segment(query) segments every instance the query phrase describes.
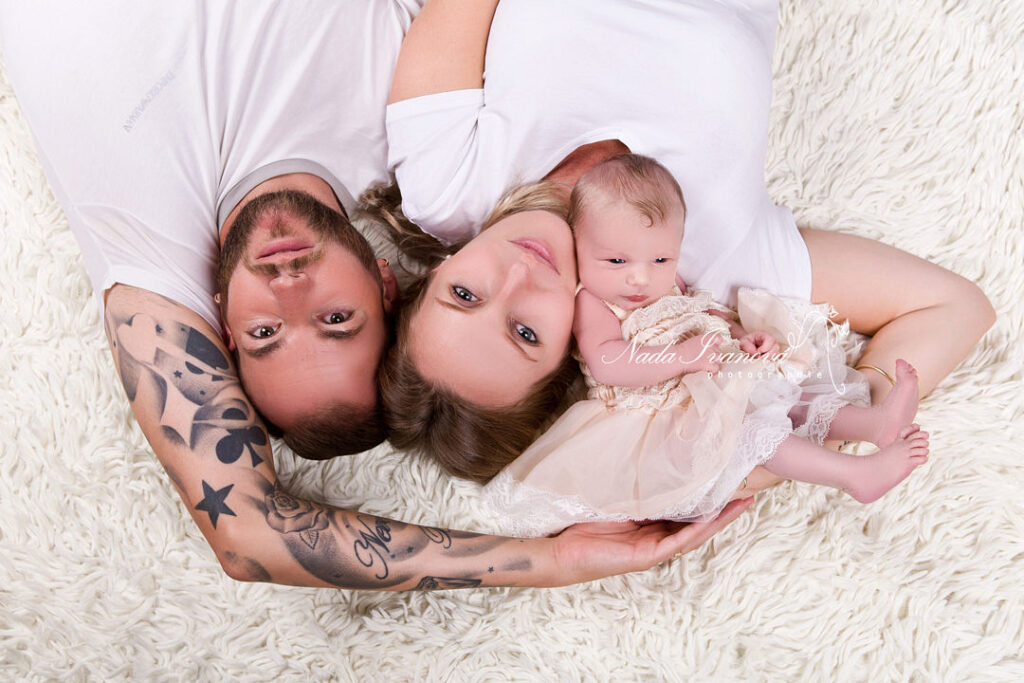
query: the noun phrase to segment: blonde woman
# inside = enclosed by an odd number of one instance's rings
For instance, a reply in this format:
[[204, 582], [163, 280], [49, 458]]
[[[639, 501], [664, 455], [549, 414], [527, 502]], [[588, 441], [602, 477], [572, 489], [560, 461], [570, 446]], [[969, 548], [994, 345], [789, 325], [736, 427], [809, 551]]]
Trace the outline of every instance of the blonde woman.
[[[860, 362], [876, 403], [891, 389], [897, 358], [906, 358], [918, 369], [921, 394], [927, 393], [961, 361], [994, 321], [994, 311], [979, 287], [950, 271], [879, 242], [831, 232], [798, 228], [790, 211], [771, 202], [764, 180], [777, 4], [773, 2], [619, 2], [522, 0], [508, 3], [435, 0], [417, 17], [402, 46], [388, 109], [389, 160], [402, 191], [405, 216], [445, 244], [457, 246], [473, 238], [502, 191], [518, 182], [545, 179], [567, 194], [583, 172], [612, 155], [628, 151], [659, 158], [679, 181], [688, 200], [688, 227], [677, 270], [683, 280], [731, 304], [738, 286], [760, 287], [781, 295], [831, 303], [854, 330], [873, 335]], [[446, 313], [441, 302], [428, 298], [411, 314], [407, 353], [426, 383], [485, 407], [502, 408], [521, 401], [528, 384], [521, 375], [469, 354], [504, 336], [505, 316], [480, 316], [496, 300], [478, 295], [476, 313], [462, 321], [458, 345], [460, 362], [453, 368], [440, 351], [450, 347], [454, 313]], [[507, 297], [526, 293], [507, 273], [495, 275], [486, 285]], [[434, 279], [447, 282], [456, 263], [454, 257], [434, 270]]]

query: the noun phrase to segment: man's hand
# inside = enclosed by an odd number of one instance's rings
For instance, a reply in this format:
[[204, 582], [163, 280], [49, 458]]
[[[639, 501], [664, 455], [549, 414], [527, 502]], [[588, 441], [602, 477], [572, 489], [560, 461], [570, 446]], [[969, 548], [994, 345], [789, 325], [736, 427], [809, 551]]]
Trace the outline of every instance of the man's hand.
[[778, 343], [773, 336], [762, 331], [745, 334], [739, 341], [741, 350], [746, 353], [755, 358], [774, 354], [778, 352], [780, 348]]
[[576, 524], [553, 537], [556, 575], [548, 585], [554, 586], [567, 585], [635, 571], [646, 570], [676, 555], [687, 553], [695, 549], [730, 523], [753, 502], [751, 498], [730, 502], [717, 517], [711, 521], [686, 524], [675, 522], [655, 522], [644, 524], [629, 522]]

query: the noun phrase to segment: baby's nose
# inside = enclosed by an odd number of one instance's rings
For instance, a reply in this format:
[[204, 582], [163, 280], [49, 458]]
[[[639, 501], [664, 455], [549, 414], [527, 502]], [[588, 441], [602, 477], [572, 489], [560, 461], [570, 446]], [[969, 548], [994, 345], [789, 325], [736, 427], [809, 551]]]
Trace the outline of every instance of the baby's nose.
[[646, 267], [639, 266], [641, 267], [632, 268], [627, 277], [627, 283], [631, 285], [640, 286], [648, 284], [649, 278]]

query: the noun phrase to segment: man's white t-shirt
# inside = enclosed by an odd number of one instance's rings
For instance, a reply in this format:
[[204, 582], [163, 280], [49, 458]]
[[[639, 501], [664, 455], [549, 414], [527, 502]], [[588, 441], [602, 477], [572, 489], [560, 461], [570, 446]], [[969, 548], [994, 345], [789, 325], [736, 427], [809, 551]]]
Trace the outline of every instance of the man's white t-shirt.
[[387, 107], [389, 160], [402, 191], [404, 214], [428, 232], [451, 244], [472, 237], [504, 191], [518, 183], [541, 179], [578, 146], [606, 139], [619, 139], [634, 152], [655, 157], [673, 173], [683, 189], [688, 211], [678, 271], [687, 283], [710, 291], [723, 303], [734, 302], [737, 287], [750, 286], [805, 299], [810, 297], [810, 261], [790, 211], [771, 202], [764, 178], [771, 93], [771, 61], [776, 29], [776, 1], [639, 0], [632, 2], [592, 0], [514, 0], [500, 3], [492, 24], [487, 51], [484, 89], [441, 93], [403, 101]]
[[305, 170], [321, 176], [332, 185], [348, 211], [368, 184], [387, 180], [384, 111], [400, 43], [423, 0], [306, 0], [302, 3], [250, 1], [136, 3], [131, 1], [65, 2], [6, 0], [0, 3], [0, 45], [8, 73], [37, 144], [44, 170], [79, 242], [92, 283], [99, 295], [118, 282], [157, 292], [196, 311], [219, 330], [219, 316], [213, 300], [220, 223], [248, 190], [268, 177]]

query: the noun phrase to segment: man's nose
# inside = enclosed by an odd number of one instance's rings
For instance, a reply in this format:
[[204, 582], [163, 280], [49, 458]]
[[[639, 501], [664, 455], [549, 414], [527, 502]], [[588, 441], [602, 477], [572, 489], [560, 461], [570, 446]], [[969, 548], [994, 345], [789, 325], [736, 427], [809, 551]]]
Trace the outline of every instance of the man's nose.
[[293, 292], [305, 290], [309, 283], [309, 277], [304, 271], [291, 271], [285, 270], [280, 272], [270, 279], [269, 285], [274, 294], [283, 295]]

